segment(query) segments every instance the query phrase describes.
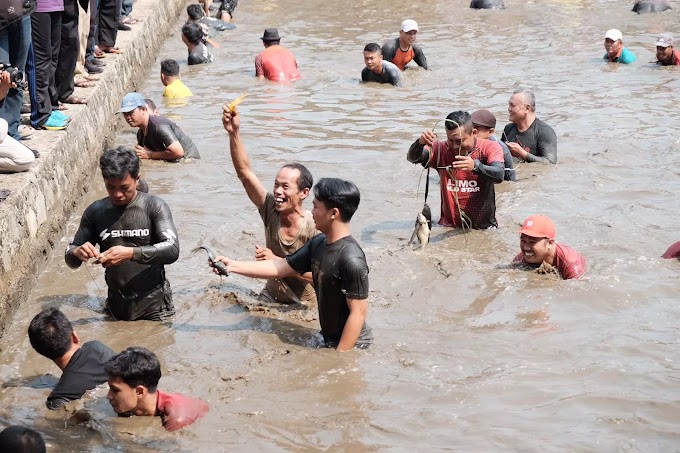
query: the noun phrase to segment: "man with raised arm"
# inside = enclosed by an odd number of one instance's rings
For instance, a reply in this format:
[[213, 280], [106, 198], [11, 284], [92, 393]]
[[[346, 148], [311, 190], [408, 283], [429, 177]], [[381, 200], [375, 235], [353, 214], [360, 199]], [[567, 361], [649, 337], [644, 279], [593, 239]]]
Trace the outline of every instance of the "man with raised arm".
[[[312, 214], [303, 207], [303, 202], [308, 196], [313, 184], [312, 175], [305, 166], [297, 163], [290, 163], [283, 166], [276, 175], [273, 191], [268, 192], [251, 169], [250, 161], [240, 137], [240, 115], [226, 105], [223, 109], [223, 126], [229, 135], [231, 158], [238, 177], [242, 183], [251, 202], [257, 207], [265, 227], [265, 247], [256, 246], [256, 260], [268, 260], [285, 257], [294, 253], [311, 239], [318, 234]], [[267, 300], [271, 300], [282, 303], [301, 303], [314, 306], [316, 302], [316, 295], [311, 284], [311, 274], [283, 278], [268, 280], [260, 295]]]
[[321, 331], [326, 346], [335, 348], [339, 351], [368, 347], [373, 341], [372, 331], [365, 322], [367, 313], [369, 288], [368, 274], [369, 270], [363, 250], [351, 235], [349, 223], [360, 202], [360, 194], [356, 185], [351, 182], [333, 178], [322, 178], [314, 187], [313, 215], [317, 228], [324, 234], [319, 234], [292, 255], [272, 260], [248, 262], [235, 261], [221, 256], [215, 259], [225, 264], [229, 272], [257, 278], [279, 278], [311, 272], [318, 300], [319, 316]]
[[[163, 320], [174, 314], [170, 285], [165, 276], [164, 265], [174, 263], [179, 255], [179, 243], [176, 230], [169, 207], [161, 198], [136, 190], [139, 177], [139, 158], [132, 150], [121, 147], [105, 151], [99, 162], [108, 196], [91, 204], [83, 213], [79, 228], [65, 253], [66, 264], [73, 269], [93, 258], [106, 269], [106, 282], [108, 286], [106, 305], [113, 317], [119, 320]], [[98, 243], [99, 252], [95, 247]]]

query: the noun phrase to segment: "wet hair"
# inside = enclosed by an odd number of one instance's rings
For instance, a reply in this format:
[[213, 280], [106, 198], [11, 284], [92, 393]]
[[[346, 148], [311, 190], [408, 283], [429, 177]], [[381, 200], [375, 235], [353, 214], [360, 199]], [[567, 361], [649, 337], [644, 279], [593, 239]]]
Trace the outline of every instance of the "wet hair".
[[39, 354], [50, 359], [57, 359], [65, 355], [68, 351], [72, 344], [72, 335], [73, 329], [71, 324], [67, 317], [58, 309], [53, 307], [44, 310], [37, 314], [32, 320], [29, 326], [28, 331], [29, 339], [32, 346]]
[[[166, 59], [161, 62], [161, 71], [163, 75], [174, 77], [179, 76], [180, 72], [180, 68], [178, 63], [172, 59]], [[198, 6], [197, 4], [195, 5], [189, 5], [192, 6]]]
[[373, 53], [376, 52], [382, 55], [382, 50], [380, 45], [376, 43], [368, 43], [364, 48], [364, 52], [369, 52]]
[[196, 21], [199, 20], [205, 16], [203, 9], [198, 3], [188, 5], [186, 10], [189, 17], [192, 21]]
[[533, 92], [529, 89], [521, 87], [513, 91], [513, 95], [516, 94], [522, 94], [525, 103], [529, 105], [532, 111], [535, 112], [535, 96]]
[[339, 211], [342, 222], [349, 222], [359, 206], [360, 200], [360, 191], [354, 183], [336, 178], [321, 178], [314, 187], [314, 194], [315, 198], [324, 204], [327, 209], [337, 208]]
[[[458, 129], [456, 128], [461, 127], [466, 133], [470, 133], [473, 131], [474, 127], [472, 120], [472, 116], [468, 112], [460, 111], [454, 111], [446, 117], [445, 125], [446, 129], [451, 130]], [[457, 123], [457, 125], [453, 123]]]
[[140, 192], [147, 193], [149, 192], [149, 188], [148, 184], [145, 180], [141, 179], [138, 179], [137, 182], [137, 191]]
[[46, 446], [44, 440], [41, 434], [33, 429], [24, 426], [16, 425], [5, 428], [0, 434], [0, 451], [16, 453], [46, 453]]
[[134, 150], [128, 147], [122, 146], [105, 151], [100, 160], [100, 168], [104, 179], [123, 179], [129, 173], [132, 178], [136, 179], [139, 175], [140, 165], [139, 158]]
[[161, 370], [159, 362], [155, 354], [146, 348], [140, 347], [129, 347], [109, 360], [105, 365], [105, 370], [110, 378], [120, 378], [124, 383], [133, 388], [139, 385], [143, 385], [152, 393], [156, 391], [158, 383], [161, 377]]
[[300, 174], [297, 183], [299, 192], [305, 189], [311, 189], [313, 185], [313, 178], [311, 173], [304, 165], [297, 163], [287, 163], [281, 168], [289, 168], [293, 169], [298, 170]]
[[145, 102], [147, 109], [151, 115], [156, 109], [157, 109], [157, 107], [153, 100], [149, 99], [150, 98], [145, 98]]
[[190, 22], [183, 25], [182, 29], [182, 33], [187, 39], [191, 44], [197, 44], [201, 42], [203, 37], [203, 31], [201, 27], [197, 24], [192, 22]]

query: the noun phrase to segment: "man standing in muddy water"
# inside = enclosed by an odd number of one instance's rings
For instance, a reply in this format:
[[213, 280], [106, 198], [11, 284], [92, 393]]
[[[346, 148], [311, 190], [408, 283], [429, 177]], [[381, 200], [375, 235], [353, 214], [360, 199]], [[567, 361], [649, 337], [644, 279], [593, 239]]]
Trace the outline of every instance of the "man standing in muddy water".
[[[236, 110], [232, 112], [227, 104], [223, 109], [223, 125], [230, 137], [230, 153], [236, 173], [252, 203], [257, 207], [265, 227], [265, 247], [256, 246], [256, 260], [268, 260], [285, 257], [295, 252], [311, 239], [318, 234], [311, 213], [302, 206], [310, 191], [313, 184], [313, 178], [308, 169], [300, 164], [288, 164], [283, 166], [276, 175], [273, 192], [267, 192], [251, 168], [250, 161], [240, 137], [240, 116]], [[286, 278], [268, 280], [260, 296], [266, 300], [289, 304], [294, 303], [302, 303], [312, 307], [316, 306], [316, 295], [312, 286], [311, 272], [301, 276], [296, 275]]]
[[[83, 214], [79, 228], [65, 253], [66, 264], [73, 269], [93, 258], [106, 269], [106, 281], [108, 286], [107, 309], [116, 320], [164, 320], [174, 314], [170, 285], [165, 276], [164, 265], [174, 263], [179, 255], [179, 243], [176, 230], [169, 207], [161, 198], [137, 191], [137, 181], [139, 177], [139, 157], [130, 149], [119, 147], [105, 152], [99, 162], [108, 196], [91, 204]], [[94, 247], [99, 243], [99, 251]]]
[[505, 168], [503, 151], [499, 143], [477, 137], [477, 131], [474, 127], [472, 117], [468, 112], [456, 111], [448, 115], [445, 121], [447, 141], [437, 141], [433, 130], [426, 130], [410, 147], [407, 154], [407, 161], [436, 169], [441, 179], [441, 216], [438, 224], [448, 227], [480, 229], [489, 229], [498, 227], [495, 215], [496, 208], [494, 184], [500, 183], [504, 180]]
[[333, 347], [340, 351], [346, 351], [355, 348], [367, 348], [373, 341], [372, 330], [366, 323], [369, 290], [368, 267], [364, 253], [357, 241], [351, 236], [350, 221], [360, 202], [360, 192], [354, 183], [334, 178], [322, 178], [314, 187], [313, 215], [317, 228], [324, 234], [319, 234], [292, 255], [272, 260], [248, 262], [237, 261], [221, 256], [214, 259], [227, 265], [228, 272], [256, 278], [279, 278], [311, 272], [318, 300], [320, 326], [326, 347]]

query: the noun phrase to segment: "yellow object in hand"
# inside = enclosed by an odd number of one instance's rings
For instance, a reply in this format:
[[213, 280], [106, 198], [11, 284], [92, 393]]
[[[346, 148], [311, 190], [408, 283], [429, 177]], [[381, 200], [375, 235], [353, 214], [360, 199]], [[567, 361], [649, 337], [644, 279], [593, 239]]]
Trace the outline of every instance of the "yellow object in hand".
[[228, 105], [229, 112], [234, 112], [235, 108], [241, 103], [248, 94], [247, 93], [243, 93]]

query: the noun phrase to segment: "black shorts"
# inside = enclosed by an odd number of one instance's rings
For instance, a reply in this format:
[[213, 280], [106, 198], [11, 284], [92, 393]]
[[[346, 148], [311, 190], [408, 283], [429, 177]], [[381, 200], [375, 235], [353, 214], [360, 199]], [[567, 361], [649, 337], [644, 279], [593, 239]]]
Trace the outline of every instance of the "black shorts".
[[136, 293], [124, 294], [120, 292], [109, 289], [106, 305], [111, 315], [117, 320], [133, 321], [138, 320], [142, 320], [163, 321], [175, 314], [175, 310], [172, 300], [172, 291], [168, 281], [164, 280], [163, 284], [141, 295]]
[[216, 17], [220, 19], [222, 12], [226, 12], [231, 16], [233, 16], [233, 13], [238, 4], [238, 0], [222, 0], [222, 1], [218, 10], [217, 13]]

